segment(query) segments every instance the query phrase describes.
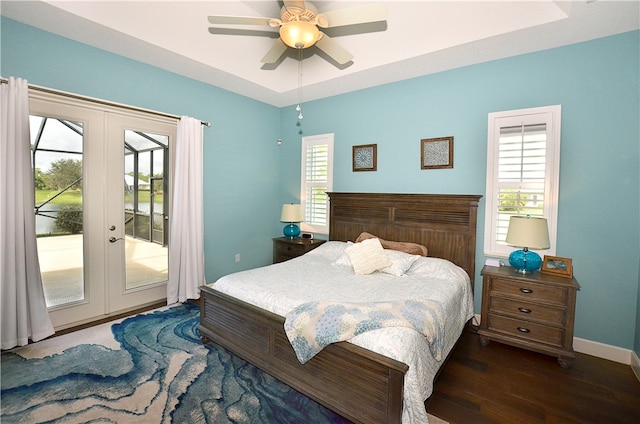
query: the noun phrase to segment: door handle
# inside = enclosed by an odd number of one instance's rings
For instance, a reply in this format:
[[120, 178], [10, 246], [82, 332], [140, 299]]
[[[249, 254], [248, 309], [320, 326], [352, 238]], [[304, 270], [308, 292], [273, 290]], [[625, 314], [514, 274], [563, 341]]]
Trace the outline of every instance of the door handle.
[[120, 238], [110, 237], [109, 240], [110, 243], [114, 243], [119, 240], [123, 240], [123, 238]]

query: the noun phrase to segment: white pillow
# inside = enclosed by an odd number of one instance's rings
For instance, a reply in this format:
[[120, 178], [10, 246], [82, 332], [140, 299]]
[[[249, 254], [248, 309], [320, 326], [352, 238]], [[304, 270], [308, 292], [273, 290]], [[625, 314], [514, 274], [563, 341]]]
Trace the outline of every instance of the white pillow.
[[346, 248], [347, 248], [353, 245], [354, 243], [350, 241], [346, 241], [346, 247], [344, 248], [342, 253], [340, 257], [335, 261], [331, 264], [334, 265], [348, 266], [350, 267], [352, 266], [348, 256], [347, 256], [346, 252]]
[[308, 252], [308, 254], [313, 255], [318, 255], [329, 260], [336, 261], [336, 258], [338, 258], [342, 255], [344, 255], [344, 250], [348, 244], [344, 242], [340, 241], [327, 241], [316, 248]]
[[355, 275], [366, 275], [378, 270], [391, 266], [392, 263], [386, 254], [378, 238], [373, 238], [352, 245], [346, 248], [345, 251], [354, 269]]
[[383, 249], [389, 259], [391, 260], [392, 264], [391, 266], [381, 269], [380, 272], [381, 272], [397, 276], [404, 276], [408, 269], [422, 256], [418, 255], [414, 255], [395, 250], [389, 249]]

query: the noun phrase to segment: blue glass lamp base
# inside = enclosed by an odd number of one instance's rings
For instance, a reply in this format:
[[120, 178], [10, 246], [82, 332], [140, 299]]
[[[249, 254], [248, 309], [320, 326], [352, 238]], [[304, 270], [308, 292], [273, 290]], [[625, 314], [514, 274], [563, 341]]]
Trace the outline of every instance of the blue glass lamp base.
[[534, 252], [527, 250], [515, 250], [510, 254], [509, 258], [509, 262], [512, 267], [516, 269], [519, 273], [528, 274], [541, 268], [542, 261], [541, 256]]
[[284, 236], [288, 238], [293, 239], [299, 236], [300, 232], [300, 228], [295, 223], [290, 223], [283, 228], [283, 232]]

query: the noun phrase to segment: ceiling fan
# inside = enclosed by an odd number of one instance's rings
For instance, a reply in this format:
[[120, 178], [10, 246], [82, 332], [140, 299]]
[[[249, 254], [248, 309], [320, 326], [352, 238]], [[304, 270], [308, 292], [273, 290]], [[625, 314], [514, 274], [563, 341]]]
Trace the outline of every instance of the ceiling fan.
[[322, 29], [377, 22], [386, 20], [387, 13], [385, 4], [371, 4], [319, 13], [316, 7], [309, 1], [298, 1], [284, 0], [281, 10], [280, 18], [250, 17], [236, 16], [208, 16], [209, 22], [214, 25], [248, 25], [267, 26], [273, 28], [279, 28], [280, 37], [260, 61], [266, 64], [275, 64], [289, 47], [300, 50], [311, 47], [315, 45], [334, 61], [340, 65], [344, 65], [353, 59], [353, 55], [324, 33], [318, 28]]

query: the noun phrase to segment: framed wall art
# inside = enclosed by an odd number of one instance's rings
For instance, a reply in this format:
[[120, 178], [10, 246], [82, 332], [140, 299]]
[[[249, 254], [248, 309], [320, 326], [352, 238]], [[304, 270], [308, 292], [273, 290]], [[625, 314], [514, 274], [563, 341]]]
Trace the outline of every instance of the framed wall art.
[[361, 145], [353, 146], [352, 155], [352, 168], [353, 172], [366, 171], [377, 171], [377, 144], [368, 144], [366, 145]]
[[421, 169], [438, 169], [453, 168], [453, 136], [425, 139], [421, 139]]
[[543, 259], [541, 270], [542, 273], [552, 274], [561, 276], [569, 278], [572, 278], [572, 259], [560, 257], [545, 255]]

